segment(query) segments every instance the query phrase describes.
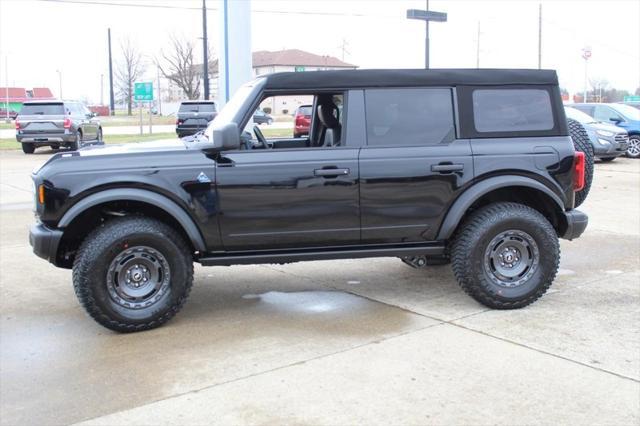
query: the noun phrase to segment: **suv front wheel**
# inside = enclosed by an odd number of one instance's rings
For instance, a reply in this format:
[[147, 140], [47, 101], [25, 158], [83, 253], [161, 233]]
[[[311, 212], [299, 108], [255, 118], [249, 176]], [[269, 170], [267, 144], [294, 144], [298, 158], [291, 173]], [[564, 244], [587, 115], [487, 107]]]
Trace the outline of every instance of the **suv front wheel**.
[[187, 298], [193, 282], [193, 266], [191, 252], [184, 240], [175, 230], [163, 223], [150, 218], [129, 216], [110, 220], [90, 234], [82, 244], [76, 256], [73, 267], [73, 283], [75, 292], [81, 304], [91, 317], [106, 328], [121, 332], [139, 331], [155, 328], [168, 321], [180, 310]]
[[461, 226], [452, 242], [451, 249], [451, 259], [453, 271], [462, 289], [479, 302], [493, 309], [514, 309], [529, 305], [545, 293], [552, 283], [558, 270], [560, 252], [557, 234], [553, 227], [541, 213], [525, 205], [507, 202], [491, 204], [481, 208], [470, 215]]

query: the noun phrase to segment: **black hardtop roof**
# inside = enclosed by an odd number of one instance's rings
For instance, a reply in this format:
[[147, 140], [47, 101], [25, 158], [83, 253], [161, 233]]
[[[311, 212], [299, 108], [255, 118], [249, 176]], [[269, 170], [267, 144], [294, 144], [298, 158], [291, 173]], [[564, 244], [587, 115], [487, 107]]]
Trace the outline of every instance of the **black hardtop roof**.
[[365, 70], [339, 70], [277, 73], [265, 75], [265, 89], [277, 90], [282, 89], [302, 89], [388, 87], [450, 86], [469, 85], [473, 86], [480, 85], [558, 85], [556, 70], [519, 69], [367, 69]]

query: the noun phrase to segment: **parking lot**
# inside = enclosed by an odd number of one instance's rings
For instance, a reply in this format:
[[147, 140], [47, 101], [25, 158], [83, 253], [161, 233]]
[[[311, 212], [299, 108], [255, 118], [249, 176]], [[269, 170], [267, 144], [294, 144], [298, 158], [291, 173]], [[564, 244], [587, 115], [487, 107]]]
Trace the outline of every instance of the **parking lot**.
[[26, 232], [33, 221], [31, 171], [52, 153], [44, 149], [28, 157], [17, 151], [0, 151], [0, 424], [5, 425], [28, 424], [177, 424], [590, 424], [636, 424], [640, 423], [640, 163], [623, 157], [611, 163], [597, 163], [593, 189], [582, 209], [591, 217], [586, 233], [577, 241], [562, 241], [561, 270], [552, 288], [541, 300], [522, 310], [492, 312], [459, 290], [448, 265], [415, 271], [396, 258], [311, 262], [298, 264], [196, 268], [194, 291], [182, 312], [163, 328], [136, 334], [117, 334], [100, 327], [86, 315], [75, 299], [69, 270], [58, 269], [32, 254]]

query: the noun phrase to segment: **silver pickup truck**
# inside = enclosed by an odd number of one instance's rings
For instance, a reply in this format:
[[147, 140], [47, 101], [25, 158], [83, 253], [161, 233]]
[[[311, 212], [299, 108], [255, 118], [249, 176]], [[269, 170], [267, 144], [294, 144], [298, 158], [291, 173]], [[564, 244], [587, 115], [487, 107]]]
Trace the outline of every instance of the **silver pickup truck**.
[[16, 140], [22, 144], [23, 153], [32, 154], [36, 147], [47, 146], [57, 149], [63, 145], [71, 149], [76, 150], [88, 143], [94, 143], [103, 144], [102, 128], [99, 120], [95, 118], [95, 114], [91, 112], [82, 103], [66, 101], [35, 101], [31, 102], [25, 102], [15, 121], [16, 133]]

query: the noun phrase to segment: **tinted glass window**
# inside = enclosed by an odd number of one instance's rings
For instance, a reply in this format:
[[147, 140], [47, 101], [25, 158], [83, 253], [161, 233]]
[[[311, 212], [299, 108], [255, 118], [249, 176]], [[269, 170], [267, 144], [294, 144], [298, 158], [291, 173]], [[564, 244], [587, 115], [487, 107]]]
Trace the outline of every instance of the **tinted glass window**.
[[608, 122], [610, 121], [610, 119], [622, 120], [622, 117], [615, 111], [613, 109], [606, 106], [596, 106], [594, 116], [595, 119], [599, 121]]
[[312, 111], [312, 106], [300, 106], [298, 109], [298, 113], [299, 115], [310, 116]]
[[202, 113], [211, 112], [216, 112], [215, 104], [209, 103], [204, 103], [200, 104], [196, 103], [184, 103], [180, 105], [179, 112], [198, 112]]
[[536, 89], [477, 89], [473, 91], [474, 124], [477, 132], [503, 132], [526, 131], [541, 131], [553, 129], [554, 125], [553, 115], [550, 97], [546, 90]]
[[447, 89], [383, 89], [379, 90], [366, 90], [365, 97], [367, 132], [368, 145], [379, 146], [408, 145], [430, 145], [453, 141], [455, 132], [451, 91]]
[[64, 109], [63, 104], [24, 104], [20, 112], [21, 115], [64, 115]]

